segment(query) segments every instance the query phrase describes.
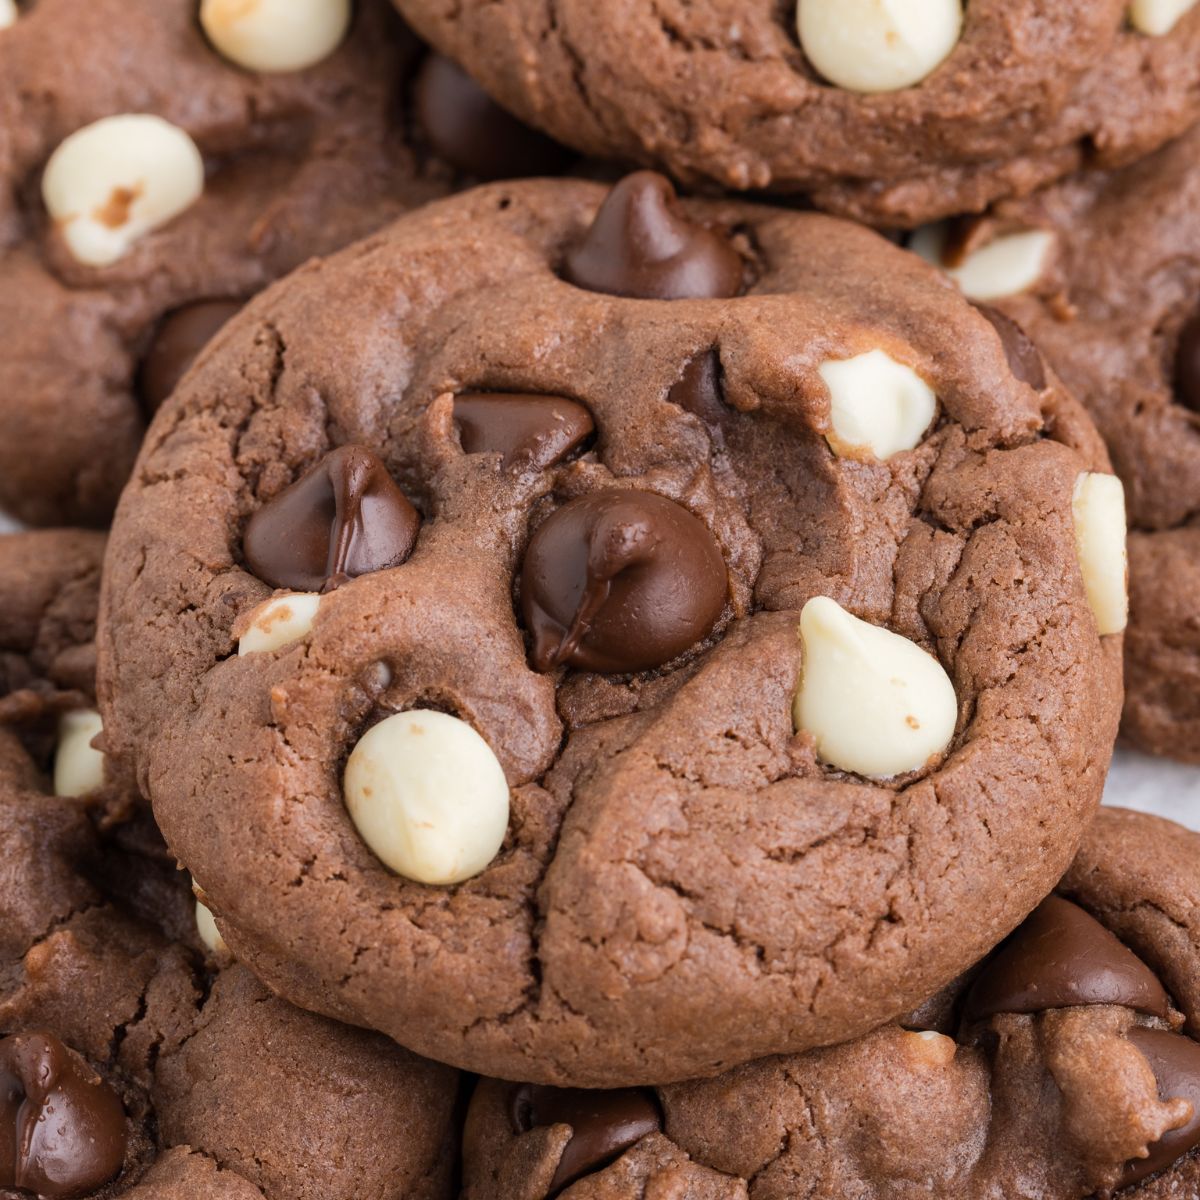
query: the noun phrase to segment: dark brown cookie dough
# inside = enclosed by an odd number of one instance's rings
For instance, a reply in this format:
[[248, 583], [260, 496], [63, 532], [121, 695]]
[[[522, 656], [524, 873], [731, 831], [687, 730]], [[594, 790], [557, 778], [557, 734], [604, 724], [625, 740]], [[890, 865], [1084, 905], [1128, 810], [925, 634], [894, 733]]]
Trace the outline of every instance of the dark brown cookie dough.
[[[795, 0], [668, 0], [650, 5], [639, 0], [518, 0], [500, 5], [479, 0], [396, 0], [420, 34], [467, 67], [492, 94], [524, 119], [590, 154], [662, 167], [689, 184], [709, 180], [725, 188], [809, 193], [820, 208], [901, 227], [956, 212], [980, 210], [996, 198], [1027, 193], [1090, 160], [1105, 164], [1133, 160], [1181, 132], [1200, 115], [1200, 13], [1192, 9], [1162, 36], [1148, 36], [1130, 26], [1127, 1], [970, 0], [948, 57], [900, 90], [865, 93], [829, 83], [817, 69], [821, 56], [801, 49]], [[800, 0], [841, 22], [844, 65], [861, 72], [864, 55], [853, 43], [888, 6], [837, 0]], [[891, 7], [910, 27], [890, 41], [879, 31], [880, 55], [928, 40], [933, 17], [951, 20], [951, 0]]]
[[967, 229], [968, 244], [981, 246], [1019, 230], [1040, 229], [1053, 234], [1043, 270], [1022, 293], [993, 300], [1026, 327], [1058, 371], [1087, 406], [1108, 443], [1115, 468], [1124, 481], [1129, 502], [1131, 619], [1127, 639], [1124, 732], [1144, 750], [1200, 763], [1200, 620], [1196, 605], [1200, 576], [1200, 395], [1196, 323], [1200, 313], [1200, 134], [1197, 130], [1137, 165], [1115, 173], [1081, 176], [1020, 203], [998, 207], [993, 217]]
[[[230, 948], [294, 1003], [384, 1031], [422, 1054], [512, 1078], [595, 1086], [712, 1074], [737, 1062], [860, 1035], [943, 985], [1013, 928], [1064, 871], [1098, 798], [1118, 718], [1120, 637], [1098, 637], [1077, 558], [1070, 499], [1081, 472], [1107, 469], [1095, 431], [1053, 380], [1039, 393], [1018, 378], [996, 330], [929, 267], [859, 226], [743, 204], [671, 203], [659, 181], [640, 178], [614, 192], [580, 181], [493, 185], [426, 208], [340, 255], [304, 268], [243, 312], [162, 413], [118, 512], [108, 558], [100, 648], [102, 705], [113, 752], [134, 766], [173, 850], [201, 883]], [[518, 582], [530, 537], [584, 497], [616, 491], [673, 501], [725, 558], [728, 600], [698, 644], [655, 669], [596, 675], [579, 666], [531, 665]], [[853, 613], [950, 691], [950, 756], [925, 749], [917, 769], [876, 781], [819, 762], [816, 735], [794, 730], [801, 611], [812, 597]], [[401, 878], [371, 852], [349, 817], [340, 785], [351, 753], [407, 709], [435, 710], [411, 739], [455, 728], [459, 747], [507, 777], [509, 816], [480, 860]], [[246, 524], [309, 471], [321, 471], [331, 565], [343, 540], [381, 527], [358, 516], [364, 492], [329, 474], [328, 451], [354, 442], [377, 454], [423, 519], [409, 560], [279, 604], [286, 623], [317, 615], [284, 649], [237, 654], [273, 591], [243, 565]], [[626, 514], [562, 558], [564, 589], [659, 620], [692, 552]], [[889, 424], [892, 376], [938, 403], [887, 462], [841, 439], [819, 368], [855, 357], [891, 364], [875, 395]], [[640, 294], [727, 298], [628, 299], [567, 284], [556, 273], [607, 200], [636, 210], [657, 268], [636, 273]], [[545, 397], [549, 431], [581, 404], [591, 413], [545, 457], [549, 434], [509, 462], [511, 443], [465, 454], [455, 425], [456, 396], [507, 393]], [[434, 790], [435, 825], [471, 813], [459, 850], [493, 827], [494, 775]], [[601, 625], [580, 608], [558, 637], [596, 651]], [[739, 281], [713, 238], [742, 258]]]
[[[461, 175], [523, 170], [537, 162], [541, 142], [469, 85], [430, 76], [431, 60], [383, 0], [357, 0], [349, 34], [337, 50], [305, 69], [266, 74], [243, 69], [209, 42], [197, 18], [199, 0], [37, 0], [0, 36], [0, 321], [7, 341], [0, 365], [0, 507], [34, 524], [106, 524], [151, 415], [192, 357], [245, 299], [311, 256], [338, 249], [425, 200], [445, 193]], [[203, 193], [174, 219], [144, 235], [110, 266], [79, 262], [42, 201], [43, 168], [65, 139], [103, 118], [130, 113], [158, 116], [189, 135], [204, 159]], [[422, 111], [439, 124], [427, 135], [413, 112], [418, 84]], [[462, 143], [461, 126], [469, 122], [485, 144]]]
[[997, 1200], [1018, 1195], [1030, 1200], [1077, 1200], [1114, 1191], [1123, 1200], [1192, 1196], [1200, 1181], [1200, 1118], [1191, 1106], [1200, 1095], [1200, 1044], [1194, 1041], [1200, 991], [1200, 836], [1154, 817], [1105, 808], [1098, 817], [1059, 889], [994, 957], [926, 1011], [839, 1047], [753, 1063], [712, 1080], [621, 1092], [575, 1092], [482, 1080], [474, 1092], [464, 1136], [464, 1200], [621, 1200], [664, 1195], [676, 1200], [839, 1200], [850, 1195], [867, 1200]]

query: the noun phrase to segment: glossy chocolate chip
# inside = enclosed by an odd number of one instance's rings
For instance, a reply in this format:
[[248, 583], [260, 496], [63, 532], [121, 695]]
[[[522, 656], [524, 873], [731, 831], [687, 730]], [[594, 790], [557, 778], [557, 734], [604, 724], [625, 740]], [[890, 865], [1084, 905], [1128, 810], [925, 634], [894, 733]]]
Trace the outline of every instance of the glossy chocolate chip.
[[697, 416], [712, 431], [718, 431], [728, 411], [723, 399], [720, 362], [716, 349], [696, 355], [687, 365], [680, 378], [668, 392], [668, 401]]
[[1106, 928], [1079, 906], [1059, 896], [1051, 896], [1036, 909], [991, 959], [973, 985], [966, 1004], [967, 1019], [976, 1020], [998, 1013], [1031, 1013], [1050, 1009], [1090, 1005], [1120, 1005], [1164, 1019], [1169, 1015], [1169, 998], [1154, 973]]
[[1128, 1163], [1119, 1186], [1127, 1186], [1169, 1166], [1200, 1143], [1200, 1045], [1186, 1036], [1165, 1031], [1147, 1028], [1133, 1028], [1128, 1035], [1129, 1040], [1147, 1060], [1158, 1082], [1160, 1100], [1185, 1099], [1193, 1105], [1192, 1117], [1182, 1126], [1169, 1132], [1149, 1147], [1149, 1157]]
[[661, 1129], [661, 1118], [656, 1102], [648, 1092], [636, 1088], [609, 1091], [557, 1088], [545, 1086], [520, 1085], [513, 1089], [510, 1098], [510, 1115], [514, 1132], [523, 1133], [532, 1128], [566, 1124], [572, 1128], [572, 1137], [565, 1147], [551, 1184], [552, 1191], [556, 1191], [610, 1163], [643, 1138]]
[[622, 296], [661, 300], [733, 297], [742, 290], [744, 262], [727, 237], [691, 220], [681, 209], [670, 181], [656, 172], [640, 171], [626, 177], [613, 187], [584, 237], [567, 252], [564, 262], [564, 278], [583, 289]]
[[271, 586], [301, 591], [321, 591], [362, 575], [400, 565], [411, 553], [420, 524], [420, 515], [391, 478], [384, 463], [370, 449], [351, 444], [332, 451], [311, 471], [264, 505], [248, 522], [243, 544], [245, 559], [251, 571]]
[[414, 81], [413, 104], [418, 122], [433, 152], [459, 170], [481, 181], [555, 174], [564, 170], [573, 157], [567, 149], [518, 120], [495, 102], [454, 61], [433, 52], [423, 61]]
[[233, 300], [206, 300], [184, 306], [167, 315], [161, 323], [139, 369], [139, 387], [142, 401], [147, 413], [153, 413], [166, 401], [203, 348], [242, 306], [242, 302]]
[[536, 531], [526, 553], [521, 576], [522, 610], [533, 641], [532, 661], [536, 669], [544, 672], [564, 663], [589, 671], [622, 673], [654, 668], [674, 658], [711, 632], [727, 601], [728, 575], [720, 547], [705, 525], [678, 504], [650, 492], [612, 489], [570, 500]]
[[50, 1033], [36, 1032], [0, 1039], [0, 1189], [21, 1189], [52, 1200], [89, 1195], [116, 1177], [124, 1165], [127, 1143], [126, 1118], [121, 1102], [111, 1087], [91, 1070], [83, 1060]]
[[582, 444], [595, 431], [592, 416], [585, 406], [563, 396], [509, 393], [466, 393], [454, 398], [454, 416], [463, 449], [467, 454], [498, 452], [504, 454], [502, 466], [511, 471], [543, 470], [559, 462]]
[[1200, 314], [1196, 314], [1181, 330], [1176, 354], [1175, 373], [1175, 394], [1177, 401], [1196, 412], [1200, 412]]
[[1010, 368], [1014, 376], [1037, 391], [1043, 390], [1047, 385], [1044, 361], [1039, 351], [1020, 325], [996, 308], [982, 303], [975, 303], [974, 307], [989, 321], [998, 334]]

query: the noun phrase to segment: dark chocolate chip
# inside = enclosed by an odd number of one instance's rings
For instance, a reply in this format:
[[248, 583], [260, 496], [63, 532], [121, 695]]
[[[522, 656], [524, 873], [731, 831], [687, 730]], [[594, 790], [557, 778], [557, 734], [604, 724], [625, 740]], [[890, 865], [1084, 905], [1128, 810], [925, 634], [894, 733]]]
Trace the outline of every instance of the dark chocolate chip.
[[115, 1091], [57, 1038], [42, 1031], [0, 1039], [0, 1189], [22, 1189], [53, 1200], [88, 1195], [116, 1177], [123, 1167], [127, 1145], [126, 1117]]
[[680, 378], [668, 392], [668, 401], [697, 416], [712, 431], [719, 430], [728, 411], [723, 400], [720, 362], [716, 349], [696, 355], [687, 365]]
[[1196, 314], [1181, 330], [1176, 356], [1175, 369], [1175, 394], [1177, 401], [1196, 412], [1200, 412], [1200, 314]]
[[711, 632], [726, 603], [729, 579], [719, 545], [705, 525], [680, 505], [648, 491], [614, 489], [589, 494], [566, 503], [536, 531], [526, 552], [521, 578], [523, 615], [533, 641], [532, 662], [542, 672], [564, 663], [589, 671], [624, 673], [653, 668], [671, 660]]
[[1047, 385], [1044, 361], [1039, 351], [1020, 325], [996, 308], [982, 303], [974, 303], [975, 308], [993, 326], [999, 337], [1011, 371], [1014, 376], [1037, 391], [1043, 390]]
[[401, 565], [411, 553], [420, 523], [420, 515], [392, 479], [381, 459], [365, 446], [348, 445], [331, 452], [311, 471], [271, 500], [250, 518], [243, 541], [246, 563], [259, 578], [275, 587], [304, 591], [317, 591], [334, 587], [352, 578]]
[[504, 455], [503, 468], [514, 471], [543, 470], [559, 462], [583, 443], [595, 431], [592, 416], [585, 406], [564, 397], [550, 395], [507, 393], [465, 393], [454, 398], [454, 416], [463, 449], [468, 454], [499, 452]]
[[742, 290], [744, 262], [727, 237], [689, 219], [678, 203], [673, 186], [662, 174], [641, 170], [622, 179], [612, 189], [585, 235], [565, 254], [564, 278], [581, 288], [621, 296], [663, 300], [733, 297]]
[[510, 1098], [510, 1114], [515, 1132], [522, 1133], [532, 1128], [567, 1124], [572, 1130], [572, 1137], [565, 1147], [550, 1188], [556, 1192], [584, 1176], [606, 1166], [643, 1138], [661, 1129], [661, 1115], [651, 1094], [640, 1089], [602, 1090], [564, 1089], [545, 1086], [519, 1085], [513, 1089]]
[[184, 306], [167, 315], [161, 323], [139, 370], [139, 387], [142, 401], [147, 413], [156, 412], [171, 394], [202, 349], [242, 306], [242, 302], [233, 300], [206, 300]]
[[1125, 1187], [1169, 1166], [1200, 1143], [1200, 1045], [1186, 1036], [1165, 1031], [1147, 1028], [1133, 1028], [1128, 1035], [1129, 1040], [1147, 1060], [1158, 1082], [1160, 1100], [1185, 1099], [1193, 1105], [1192, 1117], [1182, 1126], [1167, 1133], [1149, 1147], [1149, 1157], [1128, 1162], [1119, 1187]]
[[986, 964], [967, 997], [966, 1014], [969, 1020], [979, 1020], [998, 1013], [1031, 1013], [1050, 1009], [1091, 1005], [1120, 1005], [1163, 1019], [1169, 1015], [1169, 998], [1155, 974], [1104, 926], [1076, 904], [1056, 895], [1045, 900]]
[[573, 157], [570, 151], [518, 120], [494, 101], [475, 81], [452, 60], [434, 52], [424, 60], [414, 80], [413, 105], [418, 122], [433, 152], [459, 170], [481, 181], [543, 175], [556, 175], [565, 169]]

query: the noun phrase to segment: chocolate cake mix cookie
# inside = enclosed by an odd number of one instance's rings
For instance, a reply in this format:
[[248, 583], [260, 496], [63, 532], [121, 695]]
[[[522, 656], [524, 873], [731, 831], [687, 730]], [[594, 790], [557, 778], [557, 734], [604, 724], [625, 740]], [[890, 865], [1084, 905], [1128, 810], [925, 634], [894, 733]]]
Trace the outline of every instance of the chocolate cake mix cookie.
[[1083, 175], [1020, 203], [999, 206], [989, 218], [921, 231], [915, 247], [947, 266], [969, 294], [985, 297], [1020, 321], [1089, 409], [1106, 439], [1129, 498], [1132, 619], [1127, 640], [1125, 732], [1143, 749], [1200, 763], [1200, 620], [1195, 601], [1200, 579], [1200, 256], [1200, 133], [1193, 132], [1144, 162], [1116, 173]]
[[0, 365], [0, 506], [32, 523], [105, 524], [134, 460], [147, 421], [198, 352], [248, 297], [307, 258], [339, 248], [466, 177], [525, 172], [561, 164], [561, 152], [507, 116], [443, 60], [427, 58], [384, 0], [42, 0], [18, 4], [0, 35], [0, 325], [7, 339]]
[[866, 1200], [1002, 1200], [1079, 1200], [1093, 1196], [1153, 1200], [1196, 1195], [1200, 1180], [1200, 1045], [1195, 1040], [1200, 1001], [1200, 836], [1157, 818], [1106, 808], [1060, 886], [980, 969], [921, 1011], [844, 1046], [750, 1064], [712, 1080], [654, 1088], [595, 1092], [482, 1080], [474, 1092], [464, 1138], [464, 1200], [592, 1200], [668, 1196], [675, 1200], [840, 1200], [851, 1195]]
[[115, 519], [102, 601], [101, 692], [109, 751], [135, 771], [173, 851], [195, 876], [232, 951], [293, 1002], [383, 1032], [423, 1055], [505, 1077], [590, 1087], [698, 1077], [756, 1057], [855, 1037], [904, 1010], [974, 962], [1025, 916], [1064, 871], [1098, 799], [1117, 720], [1125, 568], [1120, 489], [1091, 426], [1004, 318], [978, 313], [935, 270], [865, 229], [825, 217], [731, 203], [679, 202], [662, 176], [638, 172], [611, 188], [564, 180], [495, 185], [435, 204], [269, 290], [232, 323], [157, 421]]
[[811, 195], [817, 206], [884, 225], [905, 226], [950, 213], [981, 210], [991, 199], [1027, 193], [1088, 161], [1106, 165], [1134, 160], [1181, 132], [1200, 116], [1200, 15], [1193, 0], [970, 0], [927, 0], [887, 3], [871, 0], [669, 0], [649, 5], [638, 0], [511, 0], [395, 0], [420, 34], [465, 66], [491, 94], [521, 117], [586, 153], [662, 167], [685, 182]]

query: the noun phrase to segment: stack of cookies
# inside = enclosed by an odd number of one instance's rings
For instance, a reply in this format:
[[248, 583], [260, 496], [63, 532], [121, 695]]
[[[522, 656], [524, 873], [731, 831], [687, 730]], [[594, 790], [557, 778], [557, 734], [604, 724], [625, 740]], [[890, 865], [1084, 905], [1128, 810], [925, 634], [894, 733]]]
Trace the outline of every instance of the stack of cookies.
[[348, 0], [0, 0], [0, 508], [29, 528], [0, 537], [0, 1200], [1200, 1200], [1200, 836], [1155, 817], [1099, 806], [1119, 729], [1143, 750], [1200, 764], [1200, 5], [1194, 0]]

